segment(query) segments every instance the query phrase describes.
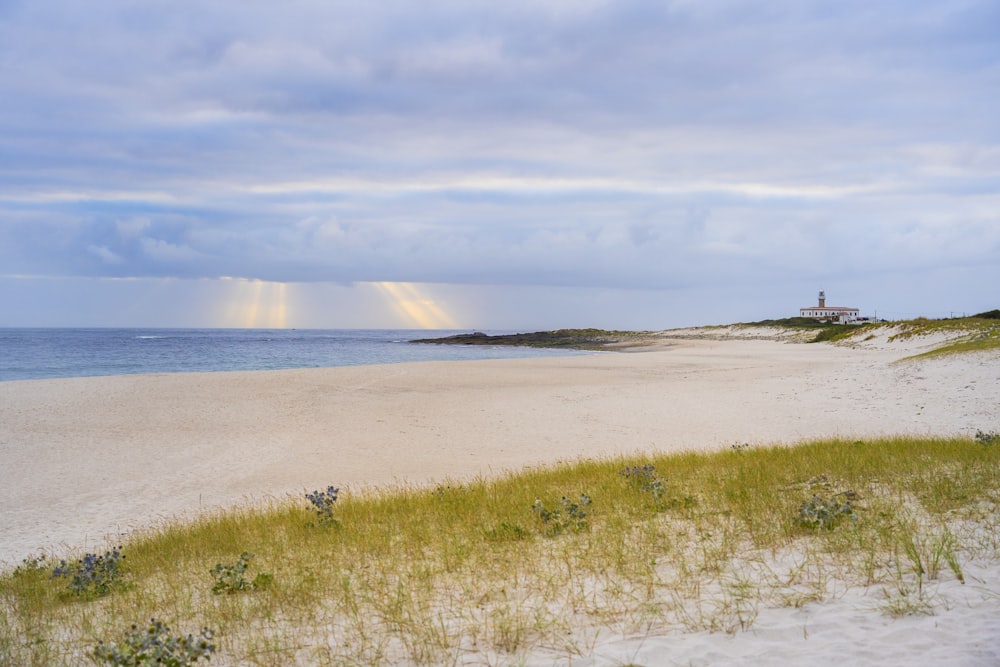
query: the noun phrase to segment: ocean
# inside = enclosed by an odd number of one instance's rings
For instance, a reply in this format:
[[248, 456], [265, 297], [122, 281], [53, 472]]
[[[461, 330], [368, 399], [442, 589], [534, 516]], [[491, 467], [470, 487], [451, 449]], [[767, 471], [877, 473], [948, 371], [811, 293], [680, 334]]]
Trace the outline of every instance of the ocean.
[[462, 331], [394, 330], [194, 329], [82, 328], [0, 328], [0, 381], [136, 374], [313, 368], [439, 360], [461, 360], [574, 355], [577, 351], [510, 347], [414, 344], [409, 340], [451, 335]]

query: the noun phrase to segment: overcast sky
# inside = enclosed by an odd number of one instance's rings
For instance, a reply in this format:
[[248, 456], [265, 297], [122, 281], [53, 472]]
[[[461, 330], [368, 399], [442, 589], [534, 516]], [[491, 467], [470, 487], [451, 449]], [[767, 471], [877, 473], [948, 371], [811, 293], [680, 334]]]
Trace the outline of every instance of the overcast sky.
[[829, 302], [888, 317], [942, 316], [1000, 308], [1000, 3], [952, 0], [734, 2], [706, 0], [306, 1], [0, 0], [0, 326], [241, 326], [543, 329], [567, 326], [650, 329], [794, 315], [825, 287]]

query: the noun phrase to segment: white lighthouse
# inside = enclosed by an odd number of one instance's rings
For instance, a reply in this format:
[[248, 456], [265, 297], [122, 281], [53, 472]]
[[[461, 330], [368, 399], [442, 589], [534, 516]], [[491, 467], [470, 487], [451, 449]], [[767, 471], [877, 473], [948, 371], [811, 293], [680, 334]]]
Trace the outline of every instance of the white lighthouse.
[[818, 295], [818, 305], [800, 309], [800, 317], [810, 318], [843, 324], [855, 322], [859, 319], [859, 309], [851, 307], [831, 306], [826, 306], [826, 299], [825, 290], [821, 289]]

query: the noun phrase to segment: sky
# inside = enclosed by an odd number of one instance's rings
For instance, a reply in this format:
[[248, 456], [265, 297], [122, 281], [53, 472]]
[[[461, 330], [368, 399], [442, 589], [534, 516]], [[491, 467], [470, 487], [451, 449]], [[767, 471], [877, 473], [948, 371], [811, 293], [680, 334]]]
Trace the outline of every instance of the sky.
[[1000, 4], [992, 0], [777, 0], [767, 3], [718, 0], [510, 0], [260, 1], [0, 0], [0, 326], [117, 326], [501, 329], [531, 330], [570, 327], [654, 329], [794, 316], [825, 288], [828, 302], [882, 318], [945, 317], [1000, 308]]

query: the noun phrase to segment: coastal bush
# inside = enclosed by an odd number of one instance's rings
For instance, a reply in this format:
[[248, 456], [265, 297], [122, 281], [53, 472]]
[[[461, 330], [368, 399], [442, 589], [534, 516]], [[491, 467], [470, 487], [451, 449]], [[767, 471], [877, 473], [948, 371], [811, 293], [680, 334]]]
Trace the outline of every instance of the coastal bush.
[[25, 557], [20, 564], [14, 569], [14, 574], [28, 573], [32, 573], [46, 568], [48, 561], [47, 557], [43, 555]]
[[834, 325], [815, 318], [805, 317], [788, 317], [790, 318], [768, 319], [754, 322], [742, 323], [744, 326], [767, 327], [806, 328], [814, 328], [814, 329], [835, 327], [840, 325]]
[[799, 509], [798, 516], [799, 524], [805, 527], [827, 529], [834, 527], [841, 519], [849, 518], [853, 521], [855, 517], [850, 500], [854, 492], [846, 492], [826, 498], [815, 494], [811, 499], [802, 502]]
[[118, 546], [112, 550], [102, 555], [87, 553], [81, 558], [73, 562], [61, 561], [59, 565], [55, 567], [52, 573], [52, 578], [69, 578], [68, 586], [71, 592], [78, 596], [97, 597], [110, 593], [113, 585], [121, 579], [123, 556]]
[[99, 642], [92, 654], [94, 661], [119, 667], [184, 667], [192, 664], [203, 658], [208, 661], [217, 648], [212, 644], [213, 632], [207, 628], [203, 628], [197, 637], [191, 634], [173, 637], [169, 635], [170, 628], [154, 617], [144, 629], [134, 624], [119, 642]]
[[315, 490], [314, 492], [305, 494], [306, 499], [310, 501], [313, 510], [317, 515], [321, 524], [328, 524], [336, 521], [333, 515], [333, 508], [338, 498], [339, 489], [331, 485], [324, 491]]
[[651, 496], [655, 504], [662, 504], [666, 491], [666, 486], [662, 479], [657, 476], [655, 466], [651, 464], [645, 464], [641, 466], [630, 466], [622, 469], [619, 474], [627, 479], [632, 486]]
[[260, 589], [269, 585], [273, 580], [273, 576], [268, 573], [258, 573], [253, 580], [249, 580], [244, 576], [254, 555], [244, 551], [233, 565], [216, 564], [210, 572], [215, 579], [212, 589], [213, 594], [225, 593], [229, 594]]
[[564, 496], [560, 502], [560, 507], [552, 510], [547, 509], [541, 500], [536, 498], [532, 510], [536, 516], [544, 525], [544, 533], [549, 536], [555, 536], [568, 531], [577, 532], [583, 531], [588, 527], [587, 514], [586, 508], [591, 505], [591, 498], [585, 493], [580, 496], [579, 502], [575, 502]]
[[987, 445], [1000, 444], [1000, 433], [991, 431], [989, 432], [985, 432], [981, 430], [977, 430], [975, 437], [976, 442], [983, 445]]

